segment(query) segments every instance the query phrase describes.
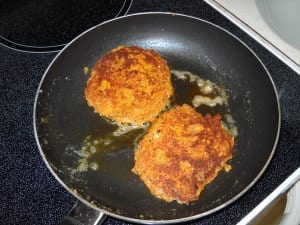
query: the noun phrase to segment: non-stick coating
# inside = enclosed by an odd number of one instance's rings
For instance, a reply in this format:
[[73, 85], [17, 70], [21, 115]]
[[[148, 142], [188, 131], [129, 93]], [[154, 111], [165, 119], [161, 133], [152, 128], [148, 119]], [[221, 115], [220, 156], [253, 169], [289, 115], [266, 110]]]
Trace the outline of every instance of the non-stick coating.
[[[66, 47], [51, 64], [46, 72], [37, 95], [35, 110], [35, 125], [38, 141], [42, 154], [50, 169], [62, 184], [75, 195], [112, 215], [137, 222], [164, 220], [175, 222], [197, 218], [211, 213], [225, 206], [236, 199], [252, 186], [262, 173], [273, 155], [278, 136], [280, 121], [280, 116], [277, 96], [272, 82], [264, 67], [258, 59], [245, 45], [228, 33], [209, 23], [195, 18], [180, 15], [155, 13], [134, 15], [110, 21], [94, 28], [82, 35]], [[98, 58], [106, 52], [120, 45], [136, 45], [146, 48], [154, 49], [165, 58], [172, 69], [186, 70], [201, 76], [227, 88], [229, 96], [230, 110], [238, 128], [233, 158], [230, 162], [232, 169], [229, 173], [221, 172], [215, 180], [205, 188], [198, 201], [185, 205], [174, 203], [166, 203], [153, 197], [139, 178], [130, 171], [133, 165], [133, 149], [124, 149], [117, 154], [111, 156], [109, 163], [109, 169], [96, 171], [91, 170], [72, 177], [72, 168], [76, 168], [78, 157], [76, 151], [80, 150], [84, 138], [95, 131], [101, 135], [102, 129], [109, 129], [104, 121], [88, 107], [83, 92], [88, 76], [82, 71], [85, 66], [92, 67]]]

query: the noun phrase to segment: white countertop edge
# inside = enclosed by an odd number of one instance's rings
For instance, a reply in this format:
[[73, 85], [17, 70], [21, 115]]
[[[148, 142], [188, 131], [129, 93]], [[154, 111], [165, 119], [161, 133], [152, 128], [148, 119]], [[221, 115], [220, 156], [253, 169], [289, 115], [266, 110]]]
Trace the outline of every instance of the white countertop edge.
[[253, 219], [254, 219], [268, 206], [276, 199], [283, 194], [286, 194], [288, 190], [300, 180], [300, 167], [295, 171], [282, 183], [268, 196], [259, 204], [248, 214], [236, 225], [243, 225], [250, 224]]
[[221, 5], [213, 0], [204, 0], [204, 1], [215, 9], [224, 16], [244, 31], [250, 36], [267, 49], [287, 65], [293, 70], [300, 75], [300, 66], [287, 56], [281, 51], [273, 45], [262, 36], [254, 30], [248, 25], [235, 16], [229, 11]]

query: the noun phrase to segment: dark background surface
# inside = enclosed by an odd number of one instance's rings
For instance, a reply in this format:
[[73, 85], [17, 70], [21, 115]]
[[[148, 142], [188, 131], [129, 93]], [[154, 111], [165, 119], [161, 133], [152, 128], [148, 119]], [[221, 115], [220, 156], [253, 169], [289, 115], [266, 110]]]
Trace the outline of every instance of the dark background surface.
[[[49, 64], [57, 53], [29, 53], [17, 51], [0, 45], [0, 95], [1, 99], [0, 110], [0, 197], [0, 224], [31, 224], [57, 224], [69, 210], [75, 202], [75, 198], [62, 188], [47, 169], [40, 156], [34, 137], [32, 119], [34, 99], [40, 79]], [[128, 13], [133, 13], [149, 11], [168, 11], [186, 14], [202, 18], [221, 26], [241, 39], [256, 53], [269, 70], [279, 94], [282, 114], [282, 127], [279, 142], [274, 157], [266, 171], [257, 184], [238, 200], [221, 211], [196, 221], [191, 221], [190, 224], [235, 224], [239, 221], [280, 184], [290, 174], [300, 166], [300, 80], [299, 76], [251, 38], [204, 2], [195, 0], [191, 1], [177, 0], [172, 1], [146, 0], [135, 0]], [[128, 224], [128, 223], [108, 217], [105, 224]]]
[[6, 7], [0, 7], [0, 33], [5, 39], [17, 44], [37, 47], [44, 46], [53, 46], [62, 45], [67, 43], [88, 28], [93, 26], [105, 20], [111, 19], [118, 15], [123, 15], [122, 6], [129, 6], [130, 1], [126, 0], [91, 0], [87, 1], [77, 0], [70, 0], [66, 1], [56, 0], [1, 0], [1, 4]]

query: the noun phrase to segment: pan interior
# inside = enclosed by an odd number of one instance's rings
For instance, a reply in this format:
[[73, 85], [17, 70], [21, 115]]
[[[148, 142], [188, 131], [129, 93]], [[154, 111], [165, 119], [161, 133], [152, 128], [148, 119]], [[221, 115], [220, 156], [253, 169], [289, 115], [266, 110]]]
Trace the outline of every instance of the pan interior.
[[[141, 14], [114, 20], [99, 26], [89, 31], [67, 46], [55, 60], [49, 68], [41, 84], [36, 104], [36, 110], [35, 127], [42, 153], [53, 171], [64, 185], [73, 190], [74, 194], [87, 201], [99, 208], [123, 218], [147, 220], [172, 220], [190, 217], [196, 218], [209, 214], [233, 201], [249, 188], [261, 174], [272, 155], [279, 127], [279, 117], [278, 104], [275, 90], [265, 69], [254, 55], [241, 43], [229, 34], [206, 22], [193, 18], [178, 15], [164, 14]], [[78, 167], [79, 152], [84, 140], [89, 135], [105, 135], [115, 129], [114, 125], [109, 124], [95, 113], [87, 105], [83, 92], [88, 76], [83, 72], [84, 67], [92, 67], [98, 58], [106, 52], [120, 45], [135, 45], [153, 49], [162, 55], [167, 61], [171, 69], [189, 71], [226, 88], [229, 96], [229, 108], [238, 128], [239, 133], [236, 139], [233, 158], [230, 162], [232, 169], [229, 173], [220, 172], [217, 178], [207, 186], [200, 196], [199, 200], [187, 205], [181, 205], [174, 202], [166, 203], [153, 197], [139, 178], [130, 171], [133, 166], [133, 154], [132, 146], [125, 146], [121, 150], [107, 154], [99, 170], [88, 170], [84, 172], [74, 174], [74, 169]]]

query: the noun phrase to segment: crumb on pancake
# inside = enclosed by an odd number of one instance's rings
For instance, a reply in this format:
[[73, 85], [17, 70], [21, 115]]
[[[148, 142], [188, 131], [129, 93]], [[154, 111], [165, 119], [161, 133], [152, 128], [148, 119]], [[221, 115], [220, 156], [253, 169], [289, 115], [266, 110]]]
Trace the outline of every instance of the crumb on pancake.
[[153, 121], [160, 112], [168, 105], [170, 97], [173, 95], [173, 90], [169, 68], [165, 60], [153, 50], [146, 50], [136, 46], [121, 46], [112, 50], [99, 59], [91, 71], [91, 76], [88, 81], [85, 90], [85, 95], [89, 106], [93, 107], [95, 111], [101, 115], [120, 123], [131, 123], [136, 125], [140, 125], [144, 123]]
[[208, 114], [203, 116], [188, 105], [184, 104], [183, 106], [177, 106], [161, 115], [157, 120], [155, 120], [145, 136], [140, 142], [135, 154], [135, 164], [132, 171], [140, 177], [155, 197], [162, 199], [168, 202], [175, 200], [179, 203], [187, 204], [198, 199], [200, 192], [204, 189], [205, 185], [211, 182], [224, 167], [226, 171], [231, 168], [226, 162], [232, 157], [232, 153], [234, 142], [234, 138], [223, 128], [220, 115], [212, 116]]

